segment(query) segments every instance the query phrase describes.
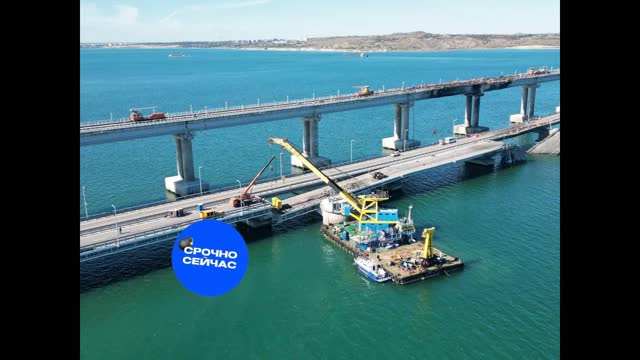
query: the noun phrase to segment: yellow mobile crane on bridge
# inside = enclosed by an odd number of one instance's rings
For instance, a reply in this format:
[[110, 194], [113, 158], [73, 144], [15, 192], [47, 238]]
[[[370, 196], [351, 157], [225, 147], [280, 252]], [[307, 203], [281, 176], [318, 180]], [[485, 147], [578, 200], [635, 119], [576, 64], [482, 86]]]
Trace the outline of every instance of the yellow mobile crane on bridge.
[[360, 195], [356, 198], [350, 193], [341, 187], [333, 180], [326, 175], [315, 166], [294, 147], [289, 143], [287, 139], [277, 138], [269, 138], [268, 142], [278, 144], [295, 156], [308, 168], [313, 172], [324, 182], [349, 203], [350, 207], [344, 211], [357, 220], [358, 224], [358, 230], [361, 231], [363, 224], [397, 224], [398, 220], [387, 220], [379, 219], [379, 211], [378, 202], [389, 199], [386, 193], [374, 193], [370, 195]]
[[358, 92], [358, 96], [368, 96], [374, 94], [374, 91], [370, 89], [369, 85], [361, 85], [357, 86], [354, 86], [354, 88], [358, 88], [361, 90]]

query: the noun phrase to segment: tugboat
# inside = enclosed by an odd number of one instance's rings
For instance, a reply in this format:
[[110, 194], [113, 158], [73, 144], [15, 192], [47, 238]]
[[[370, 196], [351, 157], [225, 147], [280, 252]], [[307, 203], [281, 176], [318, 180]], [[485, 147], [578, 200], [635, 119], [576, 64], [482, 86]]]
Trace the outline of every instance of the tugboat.
[[383, 267], [374, 261], [365, 257], [361, 256], [354, 258], [354, 263], [358, 266], [358, 270], [366, 275], [371, 279], [377, 282], [382, 282], [390, 280], [391, 278], [387, 272], [383, 268]]

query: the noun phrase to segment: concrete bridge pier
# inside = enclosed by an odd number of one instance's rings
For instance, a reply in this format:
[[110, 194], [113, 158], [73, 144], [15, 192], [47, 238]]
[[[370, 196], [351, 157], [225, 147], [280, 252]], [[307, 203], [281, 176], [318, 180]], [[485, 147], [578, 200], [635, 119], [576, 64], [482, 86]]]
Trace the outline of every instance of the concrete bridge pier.
[[394, 137], [393, 135], [394, 140], [400, 140], [402, 135], [401, 136], [402, 130], [402, 124], [401, 120], [402, 116], [402, 110], [400, 104], [396, 104], [395, 107], [394, 128]]
[[465, 135], [483, 132], [490, 130], [488, 127], [479, 126], [480, 97], [484, 95], [483, 93], [477, 93], [475, 94], [465, 94], [465, 108], [464, 123], [459, 125], [454, 125], [453, 132], [454, 130], [454, 134], [461, 135]]
[[[305, 157], [316, 166], [321, 167], [326, 166], [331, 164], [331, 159], [319, 156], [318, 135], [318, 124], [320, 120], [320, 115], [316, 114], [315, 116], [303, 117], [303, 129], [302, 154]], [[292, 155], [291, 158], [291, 164], [296, 167], [304, 169], [306, 168], [302, 162], [296, 157]]]
[[520, 112], [519, 114], [514, 114], [510, 116], [510, 123], [521, 123], [525, 121], [534, 117], [535, 97], [536, 89], [540, 87], [539, 83], [534, 85], [527, 85], [522, 87], [522, 92]]
[[192, 148], [192, 140], [194, 136], [191, 132], [180, 134], [174, 134], [174, 138], [176, 143], [176, 158], [178, 175], [165, 178], [165, 186], [167, 190], [180, 196], [183, 196], [200, 192], [200, 184], [202, 184], [202, 191], [207, 191], [209, 187], [208, 183], [204, 182], [200, 183], [200, 179], [194, 177], [194, 170]]
[[394, 132], [392, 137], [382, 139], [382, 144], [383, 148], [395, 150], [401, 150], [413, 148], [419, 146], [420, 142], [417, 140], [409, 139], [408, 135], [409, 131], [409, 113], [411, 105], [410, 103], [401, 103], [399, 104], [395, 104]]
[[535, 85], [529, 86], [529, 98], [528, 103], [529, 101], [529, 107], [527, 117], [529, 119], [533, 119], [535, 115], [534, 114], [535, 101], [536, 89], [541, 86], [537, 84]]
[[465, 127], [469, 127], [471, 126], [472, 106], [472, 102], [473, 96], [471, 95], [465, 95], [466, 101], [465, 105], [464, 124]]

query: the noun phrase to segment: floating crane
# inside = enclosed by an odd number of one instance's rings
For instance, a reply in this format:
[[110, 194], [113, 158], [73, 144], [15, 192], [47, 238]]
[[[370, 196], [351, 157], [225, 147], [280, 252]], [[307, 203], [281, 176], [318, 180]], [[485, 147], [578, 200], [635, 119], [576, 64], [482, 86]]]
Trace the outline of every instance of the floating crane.
[[378, 201], [383, 201], [388, 199], [388, 193], [383, 191], [366, 195], [359, 195], [357, 198], [337, 184], [337, 183], [326, 175], [315, 166], [285, 139], [279, 138], [269, 138], [269, 142], [278, 144], [295, 156], [308, 168], [313, 172], [324, 182], [328, 185], [345, 200], [348, 202], [349, 206], [344, 206], [344, 215], [348, 215], [357, 220], [360, 232], [363, 224], [398, 224], [398, 220], [384, 219], [385, 216], [380, 216], [380, 210], [378, 206]]
[[234, 207], [240, 207], [243, 202], [251, 202], [255, 201], [255, 197], [250, 193], [250, 191], [258, 179], [269, 165], [275, 158], [275, 154], [267, 163], [258, 173], [244, 191], [237, 197], [230, 199], [230, 204]]

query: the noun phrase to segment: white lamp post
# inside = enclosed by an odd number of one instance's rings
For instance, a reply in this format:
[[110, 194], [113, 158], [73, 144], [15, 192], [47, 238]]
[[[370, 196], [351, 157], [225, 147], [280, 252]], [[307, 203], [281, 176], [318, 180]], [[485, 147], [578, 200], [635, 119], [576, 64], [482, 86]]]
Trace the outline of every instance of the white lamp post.
[[202, 166], [199, 166], [198, 170], [199, 176], [200, 193], [200, 196], [202, 196], [202, 185], [201, 170]]
[[406, 152], [406, 145], [408, 134], [408, 130], [410, 129], [406, 129], [404, 130], [405, 134], [404, 139], [403, 152]]
[[114, 215], [116, 228], [117, 240], [117, 245], [119, 248], [119, 236], [120, 230], [118, 226], [117, 219], [117, 211], [116, 206], [112, 204], [112, 206], [114, 210]]
[[356, 141], [352, 139], [351, 141], [350, 139], [351, 158], [351, 164], [353, 161], [353, 142]]
[[[236, 180], [239, 184], [240, 195], [242, 195], [242, 189], [240, 180]], [[241, 197], [240, 201], [241, 199], [241, 215], [243, 215], [243, 201]]]
[[83, 194], [83, 198], [85, 210], [85, 216], [88, 220], [87, 202], [86, 201], [85, 190], [85, 186], [83, 186], [82, 189]]
[[283, 165], [282, 161], [283, 151], [281, 148], [280, 155], [280, 176], [281, 180], [283, 176]]
[[[455, 125], [456, 119], [454, 119], [452, 120], [453, 126], [452, 131], [453, 139], [455, 139]], [[454, 145], [454, 158], [453, 163], [456, 163], [456, 154], [457, 148], [456, 150], [456, 145]]]

